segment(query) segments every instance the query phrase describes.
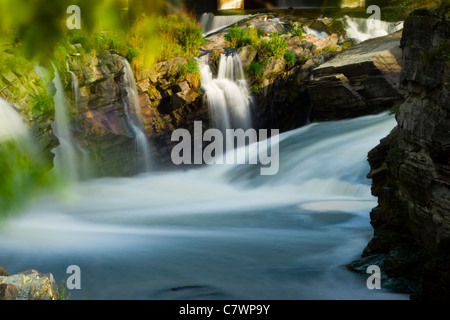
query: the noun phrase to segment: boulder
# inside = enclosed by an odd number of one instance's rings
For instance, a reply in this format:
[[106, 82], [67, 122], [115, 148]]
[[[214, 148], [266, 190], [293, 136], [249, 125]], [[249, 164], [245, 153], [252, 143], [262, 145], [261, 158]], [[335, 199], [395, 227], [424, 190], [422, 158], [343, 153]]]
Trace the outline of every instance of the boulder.
[[250, 46], [246, 46], [238, 49], [238, 51], [244, 70], [254, 61], [256, 57], [258, 52], [257, 48]]
[[48, 273], [44, 274], [36, 270], [32, 269], [9, 276], [0, 276], [0, 300], [56, 300], [58, 296], [58, 287], [52, 274]]
[[286, 60], [285, 62], [284, 58], [269, 57], [267, 61], [267, 63], [263, 69], [263, 75], [266, 80], [275, 76], [280, 73], [284, 71], [286, 64]]
[[[400, 80], [402, 53], [400, 47], [401, 31], [388, 36], [369, 40], [350, 49], [338, 53], [332, 58], [316, 67], [312, 71], [312, 75], [307, 84], [307, 90], [313, 105], [312, 120], [341, 119], [376, 113], [392, 107], [402, 96], [399, 86]], [[332, 114], [329, 113], [329, 105], [332, 109]]]

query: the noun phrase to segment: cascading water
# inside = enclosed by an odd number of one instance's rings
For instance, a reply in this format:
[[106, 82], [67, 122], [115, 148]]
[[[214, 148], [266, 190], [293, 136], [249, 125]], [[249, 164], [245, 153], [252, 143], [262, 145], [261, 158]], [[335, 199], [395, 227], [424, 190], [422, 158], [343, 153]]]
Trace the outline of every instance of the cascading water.
[[[92, 167], [89, 154], [81, 145], [79, 142], [74, 144], [80, 159], [78, 166], [79, 176], [82, 179], [87, 179], [91, 176], [92, 172]], [[74, 72], [70, 70], [68, 61], [66, 61], [67, 65], [67, 71], [71, 77], [72, 91], [72, 95], [74, 103], [74, 107], [77, 109], [80, 108], [80, 91], [79, 82], [77, 77]]]
[[204, 13], [200, 18], [200, 23], [204, 31], [203, 36], [207, 36], [216, 32], [218, 32], [230, 26], [251, 16], [252, 15], [230, 15], [216, 16], [211, 13]]
[[215, 79], [208, 64], [209, 54], [202, 56], [200, 62], [201, 84], [204, 91], [211, 114], [212, 127], [219, 129], [223, 132], [227, 129], [235, 129], [240, 128], [245, 130], [251, 127], [251, 119], [250, 108], [251, 98], [249, 93], [240, 58], [236, 51], [229, 54], [221, 54], [219, 62], [217, 77]]
[[60, 145], [52, 150], [55, 153], [54, 168], [55, 171], [60, 178], [71, 184], [78, 180], [77, 155], [74, 145], [70, 124], [64, 89], [59, 73], [54, 65], [53, 65], [55, 74], [53, 81], [54, 87], [56, 88], [56, 92], [54, 96], [55, 110], [55, 120], [51, 127], [59, 141]]
[[357, 18], [345, 16], [342, 21], [343, 21], [347, 35], [350, 38], [354, 39], [357, 43], [365, 41], [374, 38], [388, 35], [400, 30], [403, 28], [403, 22], [388, 22], [375, 19], [371, 18], [367, 19]]
[[279, 135], [280, 171], [276, 176], [259, 176], [259, 166], [245, 165], [214, 165], [187, 171], [178, 171], [124, 178], [99, 179], [80, 183], [74, 191], [76, 200], [68, 202], [52, 199], [43, 200], [26, 213], [5, 222], [0, 234], [0, 262], [12, 272], [28, 269], [31, 260], [34, 268], [53, 273], [56, 279], [67, 279], [67, 266], [73, 264], [81, 266], [83, 289], [72, 291], [72, 299], [82, 299], [87, 295], [92, 299], [379, 299], [408, 299], [407, 294], [396, 294], [382, 286], [382, 290], [367, 290], [366, 278], [346, 270], [345, 265], [357, 258], [374, 231], [369, 225], [369, 211], [377, 204], [370, 192], [370, 182], [365, 177], [369, 169], [366, 153], [397, 125], [393, 115], [384, 114], [350, 120], [314, 124]]
[[306, 26], [303, 26], [303, 28], [306, 33], [306, 34], [310, 34], [313, 35], [319, 39], [323, 39], [329, 36], [329, 34], [328, 33], [324, 31], [320, 31], [310, 28]]
[[28, 135], [27, 129], [22, 118], [17, 111], [4, 100], [0, 97], [0, 142], [16, 139], [23, 138]]
[[41, 155], [33, 140], [23, 119], [19, 112], [6, 101], [0, 98], [0, 218], [4, 218], [8, 214], [21, 208], [34, 199], [39, 192], [50, 184], [49, 177], [45, 163], [41, 160]]
[[149, 143], [144, 130], [144, 126], [141, 113], [139, 100], [134, 76], [129, 62], [125, 58], [121, 58], [124, 69], [124, 75], [125, 87], [128, 98], [128, 102], [124, 109], [129, 124], [135, 136], [136, 146], [138, 156], [142, 161], [142, 169], [145, 173], [151, 170], [151, 159]]
[[70, 70], [68, 62], [67, 63], [67, 71], [70, 75], [71, 76], [72, 90], [72, 94], [74, 101], [75, 107], [78, 108], [79, 106], [80, 91], [79, 84], [78, 80], [75, 74], [75, 73]]

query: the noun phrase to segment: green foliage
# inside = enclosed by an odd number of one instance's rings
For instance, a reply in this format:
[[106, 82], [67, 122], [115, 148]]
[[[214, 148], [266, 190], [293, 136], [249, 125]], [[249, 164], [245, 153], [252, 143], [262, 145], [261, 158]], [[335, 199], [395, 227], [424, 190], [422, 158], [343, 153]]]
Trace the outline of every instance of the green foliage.
[[56, 297], [56, 300], [69, 300], [71, 296], [71, 292], [70, 291], [67, 295], [66, 292], [66, 290], [65, 281], [61, 281], [61, 283], [58, 289], [58, 293]]
[[[197, 55], [199, 47], [204, 43], [201, 27], [197, 23], [195, 19], [186, 15], [172, 15], [168, 16], [150, 15], [152, 16], [141, 15], [129, 29], [108, 32], [94, 33], [87, 29], [69, 31], [61, 40], [55, 50], [54, 55], [54, 59], [59, 70], [65, 70], [65, 62], [67, 55], [76, 52], [90, 54], [102, 54], [107, 50], [114, 52], [126, 58], [133, 65], [143, 67], [148, 67], [154, 63], [171, 59], [176, 57], [180, 57], [190, 59]], [[74, 49], [72, 45], [80, 45], [81, 48]]]
[[196, 62], [195, 58], [191, 58], [183, 65], [179, 74], [179, 78], [181, 78], [185, 77], [190, 74], [191, 75], [193, 75], [199, 82], [200, 80], [200, 72], [197, 61]]
[[301, 39], [304, 38], [304, 31], [302, 27], [295, 24], [291, 24], [291, 28], [290, 32], [293, 36], [297, 36]]
[[[204, 44], [205, 41], [202, 35], [202, 30], [193, 17], [173, 15], [169, 16], [153, 16], [149, 18], [144, 17], [144, 24], [148, 26], [153, 25], [155, 29], [159, 42], [157, 47], [159, 47], [159, 53], [157, 56], [157, 61], [162, 61], [171, 59], [176, 57], [191, 58], [198, 54], [199, 47]], [[139, 33], [139, 24], [136, 29]]]
[[263, 79], [263, 67], [259, 62], [255, 61], [253, 61], [250, 65], [247, 71], [247, 74], [258, 83], [262, 83]]
[[294, 53], [290, 51], [289, 51], [285, 53], [284, 56], [285, 61], [290, 65], [294, 65], [296, 62], [296, 57]]
[[34, 104], [32, 108], [32, 112], [35, 113], [41, 113], [39, 114], [45, 113], [51, 111], [53, 111], [54, 107], [54, 102], [53, 97], [46, 91], [42, 91], [44, 92], [39, 92], [34, 95]]
[[138, 50], [132, 47], [129, 47], [128, 53], [127, 53], [126, 57], [129, 62], [132, 62], [134, 58], [136, 58], [140, 56], [141, 54]]
[[228, 32], [225, 36], [225, 40], [229, 42], [230, 45], [234, 48], [238, 48], [246, 45], [246, 41], [245, 37], [247, 36], [247, 30], [242, 28], [230, 28]]
[[225, 36], [225, 40], [229, 43], [231, 47], [235, 48], [239, 48], [248, 45], [257, 46], [260, 38], [264, 33], [264, 31], [253, 27], [248, 29], [234, 27], [229, 29], [229, 30]]
[[354, 42], [353, 41], [349, 39], [350, 40], [345, 40], [341, 45], [342, 50], [345, 50], [350, 48], [354, 46]]
[[263, 39], [260, 43], [260, 50], [262, 50], [265, 54], [269, 56], [273, 56], [277, 58], [283, 58], [287, 48], [288, 42], [277, 34], [278, 33], [272, 33], [270, 36], [270, 41], [264, 40]]
[[250, 90], [253, 92], [258, 92], [264, 80], [264, 76], [263, 73], [264, 67], [262, 64], [257, 61], [253, 61], [246, 69], [245, 71], [246, 77], [247, 79], [251, 79], [252, 83]]
[[262, 29], [257, 28], [259, 29], [257, 29], [257, 34], [258, 38], [262, 37], [266, 35], [266, 31]]
[[25, 139], [17, 140], [0, 141], [0, 212], [0, 217], [4, 216], [13, 211], [21, 209], [41, 192], [51, 185], [51, 173], [48, 172], [49, 168], [43, 164], [39, 157]]
[[333, 53], [337, 52], [338, 48], [335, 46], [327, 46], [325, 47], [319, 51], [318, 50], [318, 54], [323, 54], [323, 55], [331, 53]]

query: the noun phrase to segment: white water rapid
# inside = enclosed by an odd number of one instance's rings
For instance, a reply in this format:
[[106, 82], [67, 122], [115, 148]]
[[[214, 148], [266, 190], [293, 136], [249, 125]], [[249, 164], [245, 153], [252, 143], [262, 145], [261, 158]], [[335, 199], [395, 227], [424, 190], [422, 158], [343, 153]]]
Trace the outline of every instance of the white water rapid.
[[32, 267], [43, 272], [52, 272], [58, 281], [68, 278], [66, 270], [69, 265], [79, 265], [82, 277], [82, 290], [72, 290], [72, 299], [163, 299], [408, 299], [407, 295], [384, 290], [367, 290], [366, 277], [348, 271], [344, 265], [357, 259], [373, 233], [369, 220], [369, 211], [377, 204], [370, 192], [370, 181], [365, 178], [369, 170], [367, 154], [396, 124], [394, 116], [383, 114], [348, 120], [313, 124], [279, 135], [280, 169], [276, 176], [259, 176], [259, 165], [218, 165], [183, 171], [144, 174], [135, 177], [99, 179], [77, 184], [71, 198], [63, 200], [53, 196], [42, 199], [26, 212], [2, 223], [0, 233], [0, 262], [12, 274]]
[[374, 38], [388, 35], [400, 30], [403, 28], [403, 22], [388, 22], [371, 18], [367, 19], [357, 18], [345, 16], [342, 21], [343, 21], [348, 37], [356, 40], [357, 44], [358, 43]]

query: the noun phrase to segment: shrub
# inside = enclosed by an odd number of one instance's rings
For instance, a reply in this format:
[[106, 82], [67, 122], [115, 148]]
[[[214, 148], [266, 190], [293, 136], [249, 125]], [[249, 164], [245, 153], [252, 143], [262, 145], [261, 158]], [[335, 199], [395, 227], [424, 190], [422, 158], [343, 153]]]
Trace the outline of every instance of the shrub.
[[294, 36], [298, 36], [300, 39], [304, 37], [303, 32], [304, 34], [303, 28], [296, 25], [295, 24], [291, 24], [291, 28], [290, 33]]
[[256, 83], [256, 84], [260, 84], [262, 83], [264, 79], [263, 74], [263, 67], [259, 62], [255, 61], [253, 61], [247, 69], [246, 71], [247, 75], [247, 78], [253, 79]]
[[258, 27], [257, 32], [258, 37], [262, 37], [266, 35], [266, 31], [262, 29], [259, 29]]
[[325, 54], [337, 52], [337, 47], [335, 46], [327, 46], [325, 47], [319, 51], [318, 50], [318, 54], [322, 54], [325, 55]]
[[136, 49], [132, 47], [129, 47], [129, 50], [126, 57], [129, 62], [132, 62], [134, 58], [136, 58], [140, 56], [140, 52]]
[[229, 43], [232, 47], [237, 48], [242, 46], [246, 44], [244, 39], [247, 35], [247, 30], [245, 29], [239, 28], [233, 27], [235, 28], [230, 28], [226, 35], [225, 36], [225, 40], [229, 42]]
[[180, 15], [159, 16], [155, 15], [149, 16], [143, 15], [136, 20], [129, 30], [124, 31], [104, 32], [100, 34], [93, 34], [84, 30], [75, 30], [68, 33], [57, 48], [56, 53], [65, 59], [64, 52], [70, 53], [71, 49], [65, 44], [81, 44], [81, 53], [88, 53], [101, 54], [106, 50], [111, 50], [124, 57], [135, 64], [148, 67], [154, 63], [171, 59], [177, 57], [189, 59], [198, 54], [198, 49], [204, 42], [201, 28], [193, 17], [184, 14]]
[[283, 58], [287, 48], [287, 41], [285, 40], [276, 33], [272, 33], [270, 36], [270, 40], [269, 41], [265, 40], [261, 40], [260, 45], [260, 50], [262, 50], [266, 55], [270, 56], [274, 56], [278, 58]]
[[350, 48], [354, 46], [352, 45], [354, 45], [352, 40], [345, 40], [341, 45], [342, 50], [345, 50]]
[[[248, 45], [257, 46], [259, 42], [261, 35], [261, 30], [252, 27], [247, 29], [239, 28], [234, 27], [230, 29], [225, 36], [226, 42], [227, 40], [231, 47], [237, 48]], [[264, 31], [263, 32], [264, 35]]]
[[284, 54], [284, 58], [286, 62], [290, 65], [294, 65], [296, 62], [296, 57], [294, 53], [290, 51]]
[[199, 81], [200, 77], [200, 72], [197, 61], [193, 58], [191, 58], [183, 65], [179, 74], [179, 77], [185, 77], [189, 74], [191, 74], [198, 78]]

